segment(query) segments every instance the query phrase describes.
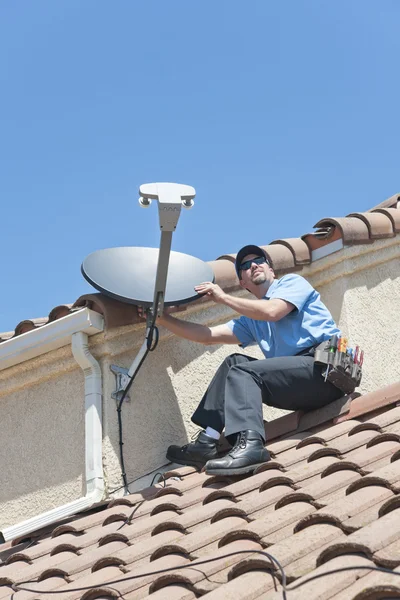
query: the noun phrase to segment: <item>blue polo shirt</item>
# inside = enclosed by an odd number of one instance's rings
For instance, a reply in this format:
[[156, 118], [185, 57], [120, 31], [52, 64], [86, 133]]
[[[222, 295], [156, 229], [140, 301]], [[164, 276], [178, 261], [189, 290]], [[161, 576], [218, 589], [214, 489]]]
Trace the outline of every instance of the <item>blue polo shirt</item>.
[[278, 298], [292, 303], [296, 308], [285, 317], [276, 322], [271, 322], [251, 319], [245, 316], [232, 320], [227, 324], [238, 339], [243, 348], [251, 344], [258, 344], [266, 358], [296, 355], [302, 350], [316, 345], [336, 334], [340, 337], [340, 332], [326, 306], [322, 303], [319, 293], [302, 277], [296, 274], [288, 274], [279, 279], [274, 280], [264, 297], [265, 301]]

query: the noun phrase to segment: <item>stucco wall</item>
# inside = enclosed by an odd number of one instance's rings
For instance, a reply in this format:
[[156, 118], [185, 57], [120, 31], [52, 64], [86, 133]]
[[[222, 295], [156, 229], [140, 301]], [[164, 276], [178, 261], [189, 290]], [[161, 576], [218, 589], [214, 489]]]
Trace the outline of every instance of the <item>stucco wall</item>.
[[393, 239], [377, 241], [370, 245], [347, 248], [345, 252], [341, 251], [315, 262], [312, 268], [304, 269], [302, 273], [319, 291], [323, 300], [327, 304], [344, 335], [348, 337], [350, 346], [360, 345], [365, 351], [362, 382], [358, 391], [364, 393], [375, 390], [400, 380], [400, 292], [400, 248], [399, 237]]
[[[84, 493], [84, 376], [72, 357], [69, 346], [0, 372], [0, 434], [1, 444], [0, 527], [6, 527], [78, 498]], [[370, 391], [400, 380], [400, 246], [396, 238], [376, 242], [371, 245], [348, 248], [317, 261], [300, 272], [318, 289], [351, 344], [357, 344], [365, 349], [364, 375], [361, 391]], [[237, 346], [207, 347], [180, 340], [161, 328], [159, 346], [146, 360], [132, 388], [130, 401], [125, 402], [122, 410], [125, 463], [128, 481], [142, 477], [130, 487], [131, 491], [144, 486], [152, 479], [144, 476], [166, 464], [165, 451], [170, 443], [184, 444], [197, 429], [190, 421], [190, 417], [219, 364], [227, 354], [240, 351]], [[105, 483], [108, 494], [121, 485], [116, 404], [111, 395], [115, 388], [115, 378], [110, 369], [111, 364], [129, 368], [144, 338], [144, 324], [105, 331], [90, 338], [90, 349], [101, 365], [103, 381], [103, 451]], [[211, 325], [226, 322], [234, 315], [228, 307], [211, 304], [191, 307], [177, 317]], [[279, 415], [279, 411], [265, 408], [265, 417], [270, 420]], [[260, 357], [259, 350], [245, 351]]]
[[0, 372], [0, 529], [39, 514], [82, 495], [82, 481], [84, 470], [84, 396], [83, 375], [71, 355], [71, 350], [67, 347], [52, 353]]

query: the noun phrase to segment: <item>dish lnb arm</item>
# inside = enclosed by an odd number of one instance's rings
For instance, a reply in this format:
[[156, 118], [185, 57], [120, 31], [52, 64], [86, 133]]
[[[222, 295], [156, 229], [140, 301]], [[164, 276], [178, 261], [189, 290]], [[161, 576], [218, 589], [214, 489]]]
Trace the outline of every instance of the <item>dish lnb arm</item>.
[[139, 201], [140, 205], [144, 207], [148, 207], [153, 199], [158, 200], [160, 231], [161, 229], [161, 237], [155, 284], [153, 304], [151, 311], [154, 319], [156, 315], [161, 316], [163, 310], [171, 246], [172, 239], [172, 235], [176, 228], [179, 218], [182, 206], [185, 208], [190, 208], [194, 205], [195, 189], [191, 186], [174, 183], [151, 183], [141, 185], [139, 189], [140, 196]]
[[192, 186], [182, 184], [170, 183], [151, 183], [141, 185], [139, 189], [140, 196], [139, 200], [139, 204], [145, 208], [149, 207], [153, 199], [158, 201], [160, 227], [161, 231], [167, 231], [171, 232], [175, 231], [180, 215], [181, 207], [188, 208], [192, 208], [194, 204], [195, 190]]

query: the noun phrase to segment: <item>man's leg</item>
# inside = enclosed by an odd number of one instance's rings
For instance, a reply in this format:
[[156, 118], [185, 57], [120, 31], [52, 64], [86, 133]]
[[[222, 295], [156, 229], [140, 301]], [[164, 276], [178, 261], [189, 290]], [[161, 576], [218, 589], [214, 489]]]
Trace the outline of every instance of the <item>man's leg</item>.
[[239, 353], [235, 353], [225, 358], [216, 372], [205, 393], [197, 408], [191, 418], [192, 422], [204, 429], [208, 426], [221, 433], [225, 425], [225, 401], [226, 379], [231, 368], [237, 365], [243, 365], [256, 362], [256, 359]]
[[226, 378], [231, 368], [235, 365], [248, 363], [257, 359], [240, 354], [233, 354], [225, 359], [220, 366], [214, 376], [198, 407], [192, 417], [192, 421], [207, 431], [201, 431], [195, 441], [181, 447], [173, 445], [168, 448], [166, 456], [172, 462], [202, 468], [208, 460], [218, 457], [217, 444], [219, 438], [219, 434], [223, 431], [225, 423], [225, 386]]
[[340, 397], [342, 393], [329, 382], [325, 383], [321, 374], [321, 367], [315, 364], [312, 356], [305, 355], [258, 360], [247, 364], [241, 364], [231, 367], [226, 378], [225, 395], [225, 437], [238, 438], [239, 433], [253, 432], [242, 436], [240, 449], [235, 448], [223, 458], [209, 461], [205, 467], [208, 474], [239, 474], [249, 472], [257, 467], [263, 457], [259, 440], [265, 441], [265, 433], [263, 420], [262, 403], [288, 410], [311, 410], [325, 405]]

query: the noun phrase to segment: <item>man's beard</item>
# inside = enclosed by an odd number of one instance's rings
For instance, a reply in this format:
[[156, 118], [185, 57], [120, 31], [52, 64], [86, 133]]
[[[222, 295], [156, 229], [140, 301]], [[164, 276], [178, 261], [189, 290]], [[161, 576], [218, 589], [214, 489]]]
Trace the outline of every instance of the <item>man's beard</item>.
[[261, 285], [266, 282], [266, 278], [267, 279], [264, 273], [259, 273], [252, 276], [252, 283], [255, 285]]

